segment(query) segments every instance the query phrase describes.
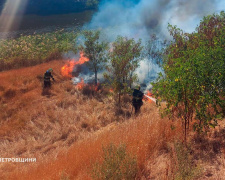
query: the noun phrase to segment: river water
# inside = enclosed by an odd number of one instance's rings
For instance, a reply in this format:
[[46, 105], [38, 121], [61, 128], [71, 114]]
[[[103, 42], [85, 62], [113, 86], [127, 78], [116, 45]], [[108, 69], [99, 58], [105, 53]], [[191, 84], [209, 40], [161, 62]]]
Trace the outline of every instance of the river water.
[[72, 31], [80, 29], [84, 24], [89, 22], [93, 16], [94, 12], [95, 11], [85, 11], [84, 12], [67, 14], [56, 15], [44, 16], [32, 15], [16, 16], [14, 22], [14, 23], [7, 32], [4, 32], [4, 26], [3, 28], [0, 22], [0, 39], [2, 39], [6, 37], [9, 38], [14, 38], [18, 37], [22, 35], [30, 35], [36, 33], [45, 33], [63, 29], [67, 31]]

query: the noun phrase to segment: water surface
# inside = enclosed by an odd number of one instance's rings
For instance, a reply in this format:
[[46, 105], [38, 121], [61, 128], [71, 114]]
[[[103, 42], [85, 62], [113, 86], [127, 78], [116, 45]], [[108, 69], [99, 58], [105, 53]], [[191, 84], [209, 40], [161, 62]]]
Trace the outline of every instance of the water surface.
[[[50, 32], [62, 29], [64, 29], [67, 31], [71, 31], [79, 29], [86, 23], [90, 21], [94, 13], [94, 11], [92, 11], [88, 10], [83, 12], [77, 13], [65, 14], [57, 15], [43, 16], [33, 15], [29, 15], [19, 16], [15, 17], [15, 22], [11, 28], [6, 32], [3, 32], [4, 28], [0, 25], [0, 38], [8, 37], [9, 38], [18, 37], [21, 35], [29, 35], [35, 33], [43, 33]], [[10, 17], [5, 17], [8, 18]]]

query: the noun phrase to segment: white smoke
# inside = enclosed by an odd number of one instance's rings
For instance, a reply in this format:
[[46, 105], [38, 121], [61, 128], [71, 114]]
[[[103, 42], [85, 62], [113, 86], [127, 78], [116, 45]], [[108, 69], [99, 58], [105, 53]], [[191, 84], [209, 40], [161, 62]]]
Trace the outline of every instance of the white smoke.
[[95, 29], [101, 29], [107, 33], [110, 40], [114, 40], [118, 35], [126, 36], [132, 38], [143, 38], [141, 39], [149, 38], [150, 34], [155, 33], [161, 36], [169, 38], [169, 35], [167, 29], [168, 22], [169, 24], [176, 25], [187, 32], [192, 32], [199, 23], [204, 16], [225, 10], [225, 0], [141, 0], [137, 1], [133, 0], [106, 0], [101, 3], [99, 10], [93, 17], [91, 23], [87, 24], [84, 28]]
[[[100, 5], [97, 13], [93, 16], [92, 21], [84, 26], [85, 29], [101, 29], [106, 36], [107, 40], [111, 42], [115, 40], [118, 35], [125, 36], [129, 38], [139, 39], [140, 37], [144, 41], [148, 40], [152, 34], [156, 34], [160, 39], [171, 39], [171, 38], [167, 29], [168, 23], [175, 25], [180, 28], [189, 33], [193, 32], [203, 17], [214, 13], [218, 13], [223, 10], [225, 10], [225, 0], [104, 0]], [[155, 64], [151, 64], [149, 73], [149, 63], [147, 60], [143, 60], [140, 65], [140, 68], [136, 71], [138, 75], [140, 83], [152, 81], [156, 78], [158, 72], [160, 72], [160, 68]]]
[[[72, 82], [73, 84], [77, 84], [83, 81], [85, 84], [93, 84], [93, 83], [95, 79], [95, 75], [92, 73], [88, 73], [86, 74], [81, 72], [80, 74], [79, 72], [79, 76], [75, 77], [72, 78]], [[103, 76], [103, 72], [99, 72], [98, 74], [98, 78], [96, 79], [98, 79], [98, 83], [102, 83], [104, 78]]]

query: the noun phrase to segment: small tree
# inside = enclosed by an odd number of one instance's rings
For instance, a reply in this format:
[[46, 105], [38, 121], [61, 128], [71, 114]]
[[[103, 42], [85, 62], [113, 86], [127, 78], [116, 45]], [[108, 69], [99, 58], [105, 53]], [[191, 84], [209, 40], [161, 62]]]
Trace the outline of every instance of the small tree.
[[180, 29], [169, 25], [169, 30], [175, 41], [167, 48], [167, 55], [163, 63], [164, 74], [161, 73], [157, 82], [153, 86], [153, 90], [157, 98], [163, 98], [167, 103], [166, 111], [181, 118], [184, 126], [185, 139], [186, 141], [187, 130], [189, 127], [189, 123], [193, 116], [196, 120], [193, 127], [200, 132], [204, 130], [207, 131], [210, 126], [215, 127], [218, 118], [225, 114], [225, 80], [224, 82], [225, 73], [224, 69], [225, 65], [225, 53], [224, 49], [225, 37], [225, 13], [222, 11], [220, 15], [212, 15], [204, 18], [199, 27], [197, 27], [196, 32], [190, 33], [192, 34], [185, 33]]
[[100, 37], [100, 31], [85, 31], [83, 32], [85, 39], [84, 46], [81, 46], [81, 50], [84, 52], [84, 56], [88, 58], [89, 60], [87, 63], [90, 70], [94, 72], [95, 74], [95, 83], [97, 86], [97, 74], [99, 70], [103, 69], [104, 65], [104, 64], [107, 60], [106, 58], [106, 54], [108, 47], [108, 43], [103, 41], [101, 43], [99, 39]]
[[108, 73], [103, 74], [105, 77], [109, 82], [113, 89], [116, 94], [118, 94], [118, 102], [120, 106], [121, 93], [122, 94], [123, 92], [127, 92], [128, 88], [137, 78], [136, 74], [134, 72], [139, 65], [142, 48], [140, 39], [137, 43], [134, 39], [127, 39], [129, 38], [119, 36], [116, 40], [112, 45], [112, 48], [109, 54], [110, 65], [107, 67]]

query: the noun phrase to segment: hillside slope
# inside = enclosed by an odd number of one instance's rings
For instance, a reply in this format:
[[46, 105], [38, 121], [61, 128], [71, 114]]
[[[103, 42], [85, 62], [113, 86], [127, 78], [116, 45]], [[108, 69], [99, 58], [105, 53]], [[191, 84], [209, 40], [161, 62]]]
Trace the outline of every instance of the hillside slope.
[[[74, 86], [69, 79], [64, 78], [61, 74], [61, 68], [66, 61], [53, 61], [51, 62], [31, 67], [7, 71], [0, 73], [1, 84], [0, 89], [0, 118], [0, 152], [2, 157], [36, 157], [40, 162], [47, 157], [55, 157], [59, 151], [65, 150], [75, 142], [85, 137], [89, 134], [115, 121], [122, 122], [127, 118], [122, 116], [115, 116], [112, 108], [113, 102], [112, 97], [106, 94], [102, 91], [97, 92], [85, 88], [81, 91]], [[56, 81], [48, 92], [42, 90], [44, 72], [50, 67], [54, 70], [53, 74]], [[0, 164], [2, 179], [18, 165], [10, 163]], [[130, 117], [130, 109], [123, 112]]]
[[[132, 109], [129, 96], [124, 99], [127, 103], [123, 103], [123, 111], [118, 112], [111, 94], [105, 90], [95, 91], [87, 88], [79, 89], [71, 83], [70, 79], [62, 77], [60, 70], [66, 61], [53, 61], [51, 62], [31, 67], [8, 71], [0, 73], [1, 84], [0, 89], [0, 153], [2, 158], [20, 157], [29, 158], [37, 158], [37, 163], [24, 163], [0, 162], [0, 179], [62, 179], [62, 177], [72, 179], [91, 179], [90, 173], [93, 162], [100, 160], [102, 153], [102, 146], [112, 143], [117, 145], [122, 143], [126, 145], [129, 152], [137, 157], [139, 170], [137, 179], [174, 179], [177, 173], [179, 162], [177, 158], [177, 153], [179, 153], [174, 146], [175, 142], [182, 139], [182, 135], [181, 128], [178, 121], [172, 121], [167, 118], [161, 118], [159, 110], [153, 103], [145, 102], [142, 108], [142, 113], [137, 117], [133, 115]], [[194, 163], [202, 168], [199, 179], [223, 179], [225, 170], [224, 148], [225, 140], [225, 127], [223, 122], [220, 126], [212, 132], [206, 137], [198, 137], [190, 134], [191, 153]], [[51, 89], [47, 92], [42, 90], [43, 73], [50, 67], [54, 70], [53, 74], [56, 80]]]

